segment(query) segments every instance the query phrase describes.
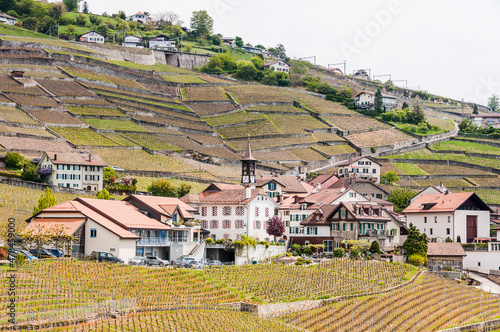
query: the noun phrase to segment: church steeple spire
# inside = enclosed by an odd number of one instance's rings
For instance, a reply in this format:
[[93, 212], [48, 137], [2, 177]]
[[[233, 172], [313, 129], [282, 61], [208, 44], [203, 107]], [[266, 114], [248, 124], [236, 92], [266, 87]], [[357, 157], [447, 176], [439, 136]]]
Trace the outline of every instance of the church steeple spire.
[[242, 162], [242, 174], [241, 183], [244, 184], [254, 184], [255, 182], [255, 166], [257, 161], [258, 160], [253, 157], [250, 144], [250, 140], [248, 140], [248, 143], [246, 152], [245, 157], [241, 160]]

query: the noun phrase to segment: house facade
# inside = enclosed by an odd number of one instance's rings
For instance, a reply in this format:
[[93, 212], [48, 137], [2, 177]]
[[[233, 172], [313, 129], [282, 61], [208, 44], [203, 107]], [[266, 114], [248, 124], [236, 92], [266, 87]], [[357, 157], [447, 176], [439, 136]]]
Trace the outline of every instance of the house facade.
[[264, 64], [264, 69], [269, 68], [276, 72], [283, 72], [289, 74], [290, 72], [290, 65], [286, 62], [282, 60], [275, 60], [277, 61], [268, 62]]
[[90, 31], [81, 35], [77, 36], [77, 41], [91, 43], [105, 44], [105, 37], [97, 32], [95, 31]]
[[374, 104], [375, 93], [367, 91], [362, 91], [355, 95], [355, 104], [358, 108], [367, 109], [371, 108]]
[[347, 177], [351, 176], [362, 179], [367, 180], [373, 181], [378, 184], [380, 181], [380, 176], [381, 164], [374, 159], [370, 157], [359, 157], [354, 159], [340, 163], [336, 165], [338, 177]]
[[397, 97], [390, 95], [386, 94], [382, 94], [382, 98], [383, 106], [388, 110], [395, 109], [397, 106]]
[[273, 175], [269, 176], [264, 176], [256, 180], [255, 186], [265, 191], [270, 197], [274, 198], [279, 195], [286, 194], [304, 194], [311, 193], [313, 189], [311, 185], [304, 181], [299, 177], [291, 175]]
[[141, 12], [139, 12], [135, 14], [130, 16], [129, 19], [131, 21], [133, 21], [144, 24], [148, 23], [151, 21], [149, 17], [150, 16], [148, 16]]
[[153, 49], [166, 50], [170, 50], [174, 51], [177, 49], [176, 46], [175, 40], [170, 39], [170, 38], [165, 35], [160, 35], [150, 39], [149, 44], [149, 48]]
[[52, 171], [48, 176], [47, 181], [52, 185], [91, 191], [98, 191], [103, 189], [103, 170], [107, 165], [102, 158], [98, 155], [90, 153], [66, 153], [44, 152], [38, 166], [41, 168], [47, 168]]
[[11, 16], [4, 13], [0, 13], [0, 23], [9, 25], [13, 25], [19, 20], [16, 18]]
[[489, 239], [490, 235], [490, 215], [491, 209], [474, 193], [449, 193], [447, 190], [446, 193], [421, 195], [403, 211], [407, 218], [407, 224], [413, 223], [419, 230], [427, 235], [427, 237], [442, 242], [448, 237], [454, 241], [464, 243], [471, 243], [478, 239]]
[[136, 47], [142, 48], [143, 46], [142, 42], [142, 38], [136, 36], [130, 35], [128, 36], [126, 36], [122, 45], [122, 46], [129, 47]]
[[433, 242], [428, 242], [427, 261], [427, 266], [430, 271], [435, 272], [448, 271], [461, 273], [463, 268], [464, 258], [467, 255], [463, 247], [460, 243], [452, 242], [445, 242], [441, 243]]
[[470, 116], [470, 120], [474, 123], [481, 127], [489, 127], [500, 128], [500, 114], [498, 113], [484, 113], [480, 114], [473, 114]]

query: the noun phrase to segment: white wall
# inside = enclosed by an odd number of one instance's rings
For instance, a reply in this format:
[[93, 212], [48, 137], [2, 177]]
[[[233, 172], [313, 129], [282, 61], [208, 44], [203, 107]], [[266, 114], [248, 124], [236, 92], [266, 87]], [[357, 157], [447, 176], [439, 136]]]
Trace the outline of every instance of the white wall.
[[[256, 248], [249, 247], [248, 252], [248, 260], [251, 262], [255, 260], [257, 261], [266, 259], [273, 256], [287, 252], [286, 251], [286, 246], [270, 246], [266, 249], [266, 245], [257, 245]], [[235, 255], [235, 264], [238, 265], [245, 264], [247, 261], [247, 250], [243, 249], [240, 256]]]
[[[136, 245], [136, 239], [120, 239], [120, 237], [93, 221], [88, 219], [85, 226], [85, 255], [90, 255], [92, 251], [102, 251], [111, 253], [120, 258], [125, 262], [127, 262], [135, 255]], [[92, 228], [96, 228], [96, 238], [90, 238], [90, 231]]]
[[489, 273], [490, 270], [500, 270], [500, 252], [496, 251], [487, 252], [485, 251], [466, 251], [467, 256], [464, 259], [464, 269], [468, 269], [466, 268], [477, 270], [480, 272]]

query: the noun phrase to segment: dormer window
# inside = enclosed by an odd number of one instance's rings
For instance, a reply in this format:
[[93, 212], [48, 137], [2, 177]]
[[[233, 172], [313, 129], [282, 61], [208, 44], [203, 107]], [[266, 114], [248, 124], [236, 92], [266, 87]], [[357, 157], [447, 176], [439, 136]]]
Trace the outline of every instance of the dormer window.
[[307, 208], [307, 204], [301, 204], [300, 210], [301, 209], [302, 210], [306, 210]]

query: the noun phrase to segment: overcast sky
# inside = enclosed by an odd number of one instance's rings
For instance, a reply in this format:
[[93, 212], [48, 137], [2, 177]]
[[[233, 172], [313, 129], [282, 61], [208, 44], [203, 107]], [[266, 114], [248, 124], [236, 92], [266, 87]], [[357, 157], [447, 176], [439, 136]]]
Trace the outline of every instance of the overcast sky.
[[[161, 11], [177, 12], [188, 27], [193, 11], [206, 10], [215, 21], [214, 31], [225, 36], [241, 36], [245, 43], [260, 44], [270, 47], [282, 42], [290, 58], [317, 56], [317, 64], [325, 65], [347, 61], [347, 74], [361, 68], [370, 69], [372, 75], [391, 74], [392, 80], [408, 80], [408, 88], [416, 88], [447, 97], [486, 104], [492, 93], [500, 95], [500, 69], [497, 63], [500, 53], [500, 0], [471, 1], [467, 0], [354, 0], [350, 1], [300, 0], [148, 0], [137, 1], [127, 0], [87, 0], [91, 12], [99, 14], [103, 12], [110, 14], [123, 10], [129, 15], [140, 11], [154, 13]], [[389, 76], [375, 78], [386, 81]]]

